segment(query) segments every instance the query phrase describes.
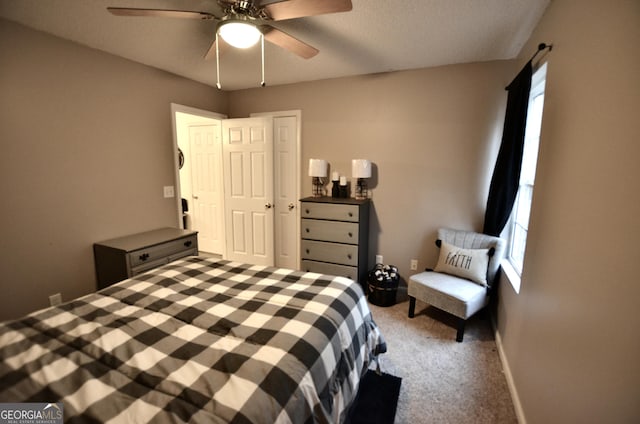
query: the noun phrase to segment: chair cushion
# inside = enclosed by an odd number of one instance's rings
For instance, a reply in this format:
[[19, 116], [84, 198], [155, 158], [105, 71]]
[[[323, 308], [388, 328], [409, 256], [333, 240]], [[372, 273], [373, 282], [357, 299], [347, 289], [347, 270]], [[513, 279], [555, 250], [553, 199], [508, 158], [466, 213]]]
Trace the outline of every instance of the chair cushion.
[[487, 285], [487, 273], [489, 262], [489, 249], [467, 249], [450, 244], [442, 240], [438, 261], [434, 270], [470, 280], [485, 286]]
[[471, 281], [450, 275], [436, 272], [424, 272], [410, 276], [408, 284], [408, 295], [464, 319], [468, 318], [483, 307], [488, 303], [487, 288]]

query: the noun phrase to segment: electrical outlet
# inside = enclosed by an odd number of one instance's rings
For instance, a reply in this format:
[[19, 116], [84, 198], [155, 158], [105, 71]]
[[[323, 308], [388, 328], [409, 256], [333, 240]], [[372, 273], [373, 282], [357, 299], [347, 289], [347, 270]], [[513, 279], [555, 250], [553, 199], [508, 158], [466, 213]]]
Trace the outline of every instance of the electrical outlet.
[[61, 293], [56, 293], [54, 294], [49, 296], [49, 301], [51, 306], [56, 306], [61, 304], [62, 302], [62, 300]]
[[164, 189], [164, 197], [167, 198], [173, 198], [175, 194], [174, 193], [174, 186], [164, 186], [163, 191]]
[[410, 269], [413, 270], [417, 270], [418, 266], [418, 260], [416, 259], [412, 259], [410, 263]]

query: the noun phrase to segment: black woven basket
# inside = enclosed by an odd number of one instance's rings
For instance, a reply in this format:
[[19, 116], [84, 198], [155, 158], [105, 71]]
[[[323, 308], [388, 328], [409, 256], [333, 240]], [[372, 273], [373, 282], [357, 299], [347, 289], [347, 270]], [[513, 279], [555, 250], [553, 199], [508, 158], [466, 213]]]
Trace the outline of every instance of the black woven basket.
[[[373, 270], [369, 272], [367, 285], [369, 302], [375, 305], [384, 307], [393, 306], [396, 302], [396, 298], [399, 281], [399, 277], [396, 270], [392, 277], [386, 275], [382, 271], [382, 279], [379, 272], [385, 269], [383, 265], [379, 264]], [[376, 271], [378, 271], [378, 275], [376, 275]]]
[[396, 302], [397, 288], [388, 288], [376, 286], [370, 283], [369, 284], [369, 293], [368, 298], [371, 303], [375, 305], [384, 307], [393, 306]]

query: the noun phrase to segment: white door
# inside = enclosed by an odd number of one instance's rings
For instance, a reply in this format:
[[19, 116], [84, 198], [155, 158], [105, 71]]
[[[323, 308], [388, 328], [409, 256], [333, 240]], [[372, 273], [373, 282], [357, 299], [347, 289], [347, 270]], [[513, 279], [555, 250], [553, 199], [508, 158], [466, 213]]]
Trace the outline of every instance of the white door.
[[284, 268], [299, 269], [298, 249], [299, 243], [298, 192], [298, 141], [298, 124], [296, 116], [275, 116], [274, 121], [274, 159], [275, 185], [274, 190], [275, 208], [274, 212], [275, 218], [275, 265]]
[[222, 254], [224, 250], [223, 203], [222, 160], [221, 126], [219, 122], [212, 125], [189, 125], [190, 162], [191, 166], [191, 186], [192, 196], [190, 216], [191, 220], [191, 227], [199, 232], [198, 237], [199, 250], [210, 253]]
[[243, 119], [231, 119], [223, 121], [223, 162], [225, 194], [226, 259], [263, 265], [274, 265], [273, 152], [273, 118], [245, 118]]

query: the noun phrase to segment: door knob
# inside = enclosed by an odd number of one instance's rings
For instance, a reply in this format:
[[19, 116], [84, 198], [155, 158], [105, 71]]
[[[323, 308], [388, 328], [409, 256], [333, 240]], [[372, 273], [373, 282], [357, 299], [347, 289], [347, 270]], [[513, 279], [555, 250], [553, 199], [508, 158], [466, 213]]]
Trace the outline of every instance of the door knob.
[[293, 210], [295, 207], [296, 206], [292, 203], [289, 203], [288, 208], [289, 210]]
[[270, 203], [266, 203], [265, 205], [265, 209], [271, 209], [273, 205]]
[[197, 195], [193, 195], [191, 196], [195, 199], [198, 199], [198, 196]]

